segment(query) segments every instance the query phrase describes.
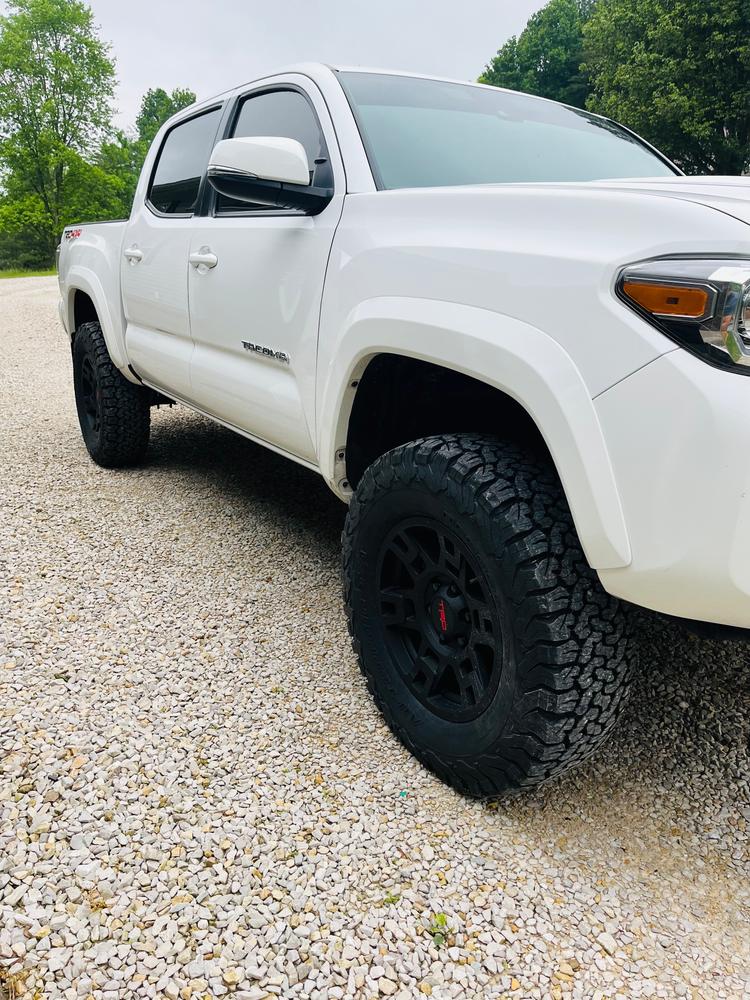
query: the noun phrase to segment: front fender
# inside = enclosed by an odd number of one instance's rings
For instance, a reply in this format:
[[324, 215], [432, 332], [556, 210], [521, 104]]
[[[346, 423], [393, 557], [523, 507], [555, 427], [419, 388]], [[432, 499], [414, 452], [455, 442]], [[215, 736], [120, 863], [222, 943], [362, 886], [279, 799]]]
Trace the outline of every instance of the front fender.
[[479, 308], [434, 300], [379, 296], [361, 303], [350, 313], [340, 332], [329, 340], [322, 338], [326, 355], [319, 367], [322, 376], [319, 386], [320, 469], [333, 491], [345, 499], [347, 492], [342, 486], [343, 470], [336, 453], [343, 447], [356, 390], [354, 386], [374, 356], [386, 352], [412, 357], [454, 369], [504, 391], [526, 409], [535, 422], [548, 447], [561, 480], [586, 557], [594, 569], [625, 567], [631, 560], [630, 545], [617, 487], [606, 444], [594, 405], [579, 370], [564, 349], [544, 332], [513, 318]]

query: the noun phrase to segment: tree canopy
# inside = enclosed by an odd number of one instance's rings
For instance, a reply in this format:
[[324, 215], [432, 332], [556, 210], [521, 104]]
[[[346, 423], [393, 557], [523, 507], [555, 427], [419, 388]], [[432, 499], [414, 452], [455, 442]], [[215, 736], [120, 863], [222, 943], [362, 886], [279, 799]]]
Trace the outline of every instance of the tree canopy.
[[738, 174], [750, 168], [750, 2], [746, 0], [599, 0], [585, 28], [585, 67], [592, 85], [587, 107], [623, 122], [669, 154], [688, 173]]
[[750, 169], [750, 0], [553, 0], [531, 17], [523, 33], [505, 43], [480, 77], [480, 82], [525, 91], [604, 114], [630, 127], [666, 153], [688, 173], [740, 174]]
[[176, 88], [170, 95], [163, 88], [155, 88], [147, 91], [143, 98], [141, 108], [136, 120], [136, 126], [138, 133], [138, 138], [143, 142], [150, 144], [163, 123], [174, 114], [196, 101], [196, 96], [191, 90]]
[[71, 222], [121, 216], [128, 213], [142, 162], [156, 132], [165, 119], [196, 99], [192, 91], [177, 89], [170, 94], [160, 88], [150, 89], [143, 98], [134, 136], [114, 130], [112, 123], [115, 68], [108, 46], [99, 38], [90, 8], [79, 0], [9, 0], [7, 14], [0, 18], [0, 267], [42, 267], [51, 264], [63, 227]]
[[0, 227], [8, 235], [25, 228], [24, 244], [37, 245], [37, 262], [50, 259], [65, 218], [65, 204], [70, 182], [67, 176], [72, 163], [99, 141], [109, 126], [115, 79], [114, 68], [107, 49], [94, 32], [91, 11], [77, 0], [11, 0], [8, 16], [0, 18], [0, 150], [3, 185], [7, 192], [0, 209]]
[[587, 76], [581, 67], [583, 60], [583, 29], [592, 7], [594, 0], [550, 0], [548, 4], [532, 16], [520, 36], [509, 39], [487, 66], [479, 78], [479, 82], [535, 94], [584, 108], [588, 93]]

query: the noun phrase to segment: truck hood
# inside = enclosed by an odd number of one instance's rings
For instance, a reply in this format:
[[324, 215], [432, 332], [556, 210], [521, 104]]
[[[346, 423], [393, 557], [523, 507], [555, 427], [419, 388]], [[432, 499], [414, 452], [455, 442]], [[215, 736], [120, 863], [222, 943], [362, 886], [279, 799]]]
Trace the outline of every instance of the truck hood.
[[[619, 191], [689, 201], [713, 208], [750, 225], [750, 176], [676, 176], [670, 177], [594, 181], [574, 186]], [[558, 185], [565, 188], [575, 185]]]

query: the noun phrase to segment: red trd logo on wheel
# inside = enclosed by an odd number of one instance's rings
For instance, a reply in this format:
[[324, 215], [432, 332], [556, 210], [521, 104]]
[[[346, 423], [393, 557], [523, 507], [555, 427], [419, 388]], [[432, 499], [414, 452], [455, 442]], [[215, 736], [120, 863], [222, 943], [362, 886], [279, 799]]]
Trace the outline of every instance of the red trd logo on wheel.
[[441, 598], [438, 603], [438, 614], [441, 630], [443, 632], [447, 632], [448, 627], [445, 603], [444, 599]]

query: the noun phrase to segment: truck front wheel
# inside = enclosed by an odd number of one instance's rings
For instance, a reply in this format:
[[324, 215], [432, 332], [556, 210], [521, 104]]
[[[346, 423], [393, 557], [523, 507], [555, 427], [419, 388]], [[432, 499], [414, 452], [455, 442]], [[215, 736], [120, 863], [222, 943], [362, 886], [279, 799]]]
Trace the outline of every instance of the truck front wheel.
[[417, 440], [385, 454], [366, 471], [352, 500], [343, 535], [344, 590], [350, 631], [369, 689], [393, 732], [428, 768], [463, 794], [489, 798], [548, 780], [589, 755], [608, 735], [623, 707], [633, 664], [627, 619], [619, 603], [605, 592], [585, 559], [555, 471], [513, 446], [479, 436], [448, 435]]
[[146, 389], [127, 380], [111, 361], [99, 322], [86, 322], [77, 329], [73, 345], [74, 391], [79, 422], [84, 442], [91, 458], [100, 466], [111, 468], [135, 465], [143, 460], [147, 448], [150, 429], [150, 398]]

